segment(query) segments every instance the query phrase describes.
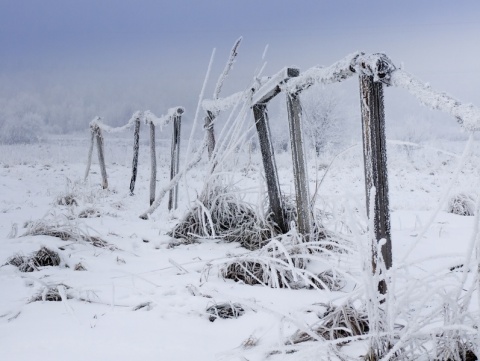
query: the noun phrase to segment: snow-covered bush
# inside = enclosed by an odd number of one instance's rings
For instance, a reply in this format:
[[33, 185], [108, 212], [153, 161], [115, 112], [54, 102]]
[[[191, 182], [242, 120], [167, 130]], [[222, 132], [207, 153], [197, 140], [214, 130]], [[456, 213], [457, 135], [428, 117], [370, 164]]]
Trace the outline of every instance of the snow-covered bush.
[[303, 128], [306, 141], [310, 146], [314, 147], [317, 155], [318, 155], [330, 147], [338, 143], [342, 140], [343, 133], [342, 128], [342, 123], [346, 116], [342, 107], [339, 96], [334, 92], [332, 92], [331, 88], [327, 89], [317, 86], [315, 86], [300, 95], [303, 109], [303, 116], [302, 120], [304, 124]]
[[469, 194], [465, 193], [459, 193], [451, 197], [448, 203], [447, 212], [459, 215], [466, 216], [475, 216], [475, 200], [473, 196]]
[[44, 122], [42, 117], [36, 113], [26, 113], [20, 116], [14, 116], [4, 119], [2, 126], [0, 128], [0, 142], [7, 144], [27, 144], [36, 142], [40, 140], [43, 133], [43, 128]]

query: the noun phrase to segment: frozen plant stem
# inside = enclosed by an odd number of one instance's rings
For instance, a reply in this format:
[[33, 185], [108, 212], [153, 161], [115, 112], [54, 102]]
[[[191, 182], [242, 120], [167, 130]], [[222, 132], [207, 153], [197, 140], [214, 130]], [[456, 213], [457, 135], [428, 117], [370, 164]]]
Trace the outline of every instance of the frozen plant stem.
[[178, 172], [168, 185], [161, 189], [156, 199], [153, 203], [144, 213], [140, 215], [140, 218], [146, 220], [150, 214], [151, 214], [157, 209], [167, 192], [169, 192], [172, 188], [176, 186], [181, 178], [200, 161], [203, 153], [206, 147], [206, 139], [204, 139], [201, 146], [194, 155], [194, 157], [191, 162], [186, 165], [182, 170]]
[[[237, 50], [242, 40], [241, 36], [235, 43], [232, 49], [231, 48], [230, 56], [226, 64], [224, 69], [217, 82], [213, 95], [213, 101], [218, 99], [224, 82], [233, 66], [235, 59], [238, 54]], [[208, 110], [204, 122], [205, 131], [208, 133], [208, 140], [207, 147], [209, 159], [212, 158], [216, 143], [215, 139], [214, 126], [213, 124], [217, 114], [215, 114]]]

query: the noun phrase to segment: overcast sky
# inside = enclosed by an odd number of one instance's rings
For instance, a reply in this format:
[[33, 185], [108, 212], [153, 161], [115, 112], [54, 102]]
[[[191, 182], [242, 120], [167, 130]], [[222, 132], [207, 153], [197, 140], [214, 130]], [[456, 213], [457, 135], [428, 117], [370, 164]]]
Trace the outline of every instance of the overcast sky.
[[82, 92], [95, 93], [96, 110], [101, 112], [102, 102], [121, 101], [123, 107], [131, 100], [131, 107], [141, 106], [159, 113], [174, 105], [184, 105], [188, 108], [195, 108], [212, 49], [217, 49], [208, 96], [224, 65], [234, 41], [243, 36], [236, 65], [222, 95], [243, 89], [251, 83], [254, 71], [261, 66], [264, 49], [268, 44], [266, 75], [275, 73], [284, 66], [296, 65], [303, 70], [318, 64], [327, 65], [357, 50], [387, 53], [396, 64], [403, 63], [406, 69], [439, 90], [443, 90], [465, 101], [480, 104], [480, 1], [408, 0], [401, 1], [319, 0], [171, 0], [0, 0], [0, 78], [3, 96], [13, 96], [26, 89], [41, 92], [47, 88], [76, 89], [76, 96], [82, 96]]

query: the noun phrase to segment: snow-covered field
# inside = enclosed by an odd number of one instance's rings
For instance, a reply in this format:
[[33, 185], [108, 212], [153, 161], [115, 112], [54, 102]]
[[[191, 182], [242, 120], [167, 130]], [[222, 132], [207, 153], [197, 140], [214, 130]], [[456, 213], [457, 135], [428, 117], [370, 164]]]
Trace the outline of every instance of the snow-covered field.
[[[309, 158], [308, 167], [312, 194], [317, 180], [322, 180], [316, 204], [325, 213], [325, 226], [351, 243], [351, 252], [324, 260], [317, 254], [309, 267], [324, 263], [346, 276], [342, 290], [291, 289], [244, 285], [221, 277], [219, 267], [230, 259], [251, 253], [236, 243], [226, 243], [216, 239], [202, 239], [198, 243], [169, 247], [173, 239], [166, 234], [183, 217], [202, 189], [205, 178], [206, 161], [201, 162], [180, 182], [179, 209], [169, 213], [166, 199], [149, 220], [141, 220], [138, 216], [148, 208], [149, 164], [147, 145], [142, 143], [135, 196], [129, 196], [132, 152], [131, 139], [105, 137], [109, 189], [101, 189], [100, 171], [95, 160], [88, 181], [83, 181], [88, 148], [86, 135], [82, 137], [51, 138], [37, 145], [0, 145], [0, 360], [197, 360], [327, 360], [327, 353], [334, 359], [334, 341], [313, 341], [292, 345], [287, 342], [296, 330], [308, 331], [325, 310], [324, 303], [342, 304], [350, 299], [359, 307], [367, 303], [370, 280], [362, 270], [367, 236], [361, 146], [352, 147], [337, 157]], [[471, 156], [460, 157], [467, 141], [415, 146], [390, 141], [388, 150], [390, 198], [394, 266], [388, 303], [389, 330], [397, 330], [395, 341], [417, 349], [415, 356], [422, 356], [421, 345], [433, 349], [435, 335], [462, 327], [469, 336], [478, 324], [478, 289], [474, 289], [476, 272], [470, 272], [478, 218], [446, 213], [446, 201], [459, 192], [477, 198], [479, 179], [480, 149], [473, 143]], [[252, 203], [261, 203], [264, 188], [260, 153], [241, 149], [229, 161], [227, 180], [245, 192], [245, 198]], [[42, 247], [58, 252], [61, 265], [43, 267], [33, 272], [20, 272], [16, 266], [6, 264], [13, 255], [30, 255]], [[109, 243], [108, 247], [96, 247], [89, 242], [42, 235], [24, 235], [39, 221], [72, 229], [85, 238], [97, 236]], [[246, 312], [238, 318], [209, 320], [208, 307], [226, 302], [240, 304]], [[276, 154], [283, 193], [294, 195], [290, 153]], [[158, 144], [158, 171], [157, 189], [167, 184], [169, 176], [169, 140]], [[355, 337], [340, 350], [356, 360], [368, 350], [368, 337]], [[60, 302], [49, 302], [47, 291], [53, 288], [59, 292]], [[87, 209], [91, 217], [81, 218]]]

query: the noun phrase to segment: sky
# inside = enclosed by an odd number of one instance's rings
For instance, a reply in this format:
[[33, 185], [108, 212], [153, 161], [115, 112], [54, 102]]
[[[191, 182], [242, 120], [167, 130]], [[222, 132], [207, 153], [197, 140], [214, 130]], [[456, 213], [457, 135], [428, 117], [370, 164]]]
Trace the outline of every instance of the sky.
[[274, 74], [285, 66], [296, 66], [304, 70], [316, 65], [328, 65], [355, 51], [384, 52], [397, 64], [439, 90], [445, 91], [463, 101], [480, 104], [480, 47], [478, 43], [480, 32], [480, 1], [408, 0], [402, 1], [244, 0], [174, 0], [0, 0], [0, 99], [3, 105], [20, 104], [25, 107], [29, 100], [41, 102], [43, 111], [51, 114], [57, 109], [57, 122], [61, 122], [61, 110], [83, 107], [81, 111], [69, 113], [71, 126], [87, 123], [91, 114], [104, 116], [107, 123], [122, 125], [133, 111], [150, 109], [159, 115], [172, 106], [183, 105], [187, 110], [186, 117], [193, 117], [212, 51], [217, 50], [205, 96], [210, 97], [235, 39], [243, 37], [236, 63], [221, 95], [225, 96], [248, 87], [256, 72], [267, 61], [264, 75]]

